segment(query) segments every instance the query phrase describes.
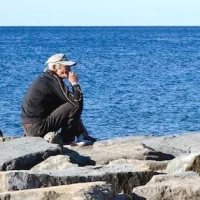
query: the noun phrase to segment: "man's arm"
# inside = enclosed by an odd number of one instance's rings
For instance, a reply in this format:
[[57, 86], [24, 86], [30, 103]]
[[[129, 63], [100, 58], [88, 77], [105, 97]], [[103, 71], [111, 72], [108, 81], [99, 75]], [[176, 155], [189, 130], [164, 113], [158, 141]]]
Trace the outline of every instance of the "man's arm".
[[83, 100], [83, 96], [80, 85], [78, 83], [78, 76], [74, 73], [70, 71], [69, 73], [68, 80], [72, 85], [72, 92], [68, 92], [69, 95], [68, 95], [70, 99], [71, 100], [77, 103], [82, 104]]
[[73, 88], [72, 92], [69, 91], [67, 86], [66, 86], [64, 82], [55, 75], [53, 75], [56, 79], [57, 80], [54, 86], [54, 91], [59, 98], [62, 99], [63, 102], [69, 102], [75, 106], [78, 107], [82, 107], [83, 99], [83, 97], [81, 89], [79, 85], [77, 84], [75, 84], [72, 86]]

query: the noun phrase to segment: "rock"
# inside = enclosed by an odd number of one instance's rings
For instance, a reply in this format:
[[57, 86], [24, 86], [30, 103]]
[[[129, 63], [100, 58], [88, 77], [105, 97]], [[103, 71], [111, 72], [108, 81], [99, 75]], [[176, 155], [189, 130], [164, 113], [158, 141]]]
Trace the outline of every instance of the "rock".
[[0, 199], [4, 199], [21, 200], [86, 200], [90, 199], [97, 200], [114, 200], [115, 198], [115, 191], [113, 186], [104, 182], [94, 182], [90, 183], [79, 183], [71, 185], [57, 186], [45, 188], [26, 190], [17, 191], [11, 192], [0, 193]]
[[95, 166], [81, 167], [69, 168], [65, 170], [59, 170], [37, 171], [12, 171], [0, 172], [0, 192], [38, 188], [72, 184], [77, 183], [86, 182], [105, 181], [115, 186], [116, 190], [118, 193], [122, 191], [125, 194], [131, 195], [133, 188], [137, 186], [146, 184], [153, 176], [153, 171], [141, 171], [136, 169], [129, 165], [113, 165], [111, 166]]
[[29, 169], [47, 158], [53, 155], [61, 154], [62, 153], [62, 149], [58, 145], [54, 144], [47, 143], [45, 140], [39, 137], [21, 137], [23, 138], [19, 138], [12, 140], [0, 143], [0, 171], [12, 170]]
[[33, 170], [59, 170], [66, 169], [72, 167], [78, 167], [78, 165], [76, 164], [72, 164], [70, 161], [70, 157], [65, 155], [59, 155], [55, 156], [52, 156], [48, 158], [44, 161], [40, 163], [32, 168], [30, 169]]
[[90, 158], [91, 157], [83, 154], [81, 156], [77, 151], [76, 149], [72, 150], [74, 149], [69, 149], [65, 147], [64, 149], [63, 147], [63, 154], [64, 154], [70, 157], [70, 162], [74, 164], [76, 164], [80, 166], [92, 165], [96, 165], [96, 162]]
[[194, 173], [188, 172], [190, 173], [179, 173], [168, 175], [157, 175], [152, 178], [151, 181], [144, 186], [135, 187], [133, 190], [133, 199], [136, 200], [159, 200], [163, 199], [168, 200], [172, 200], [186, 199], [195, 200], [200, 199], [200, 178], [197, 173], [192, 172]]
[[183, 155], [176, 158], [170, 161], [167, 166], [166, 171], [167, 173], [182, 172], [188, 171], [192, 171], [196, 172], [200, 174], [200, 153], [190, 153], [192, 154]]
[[200, 133], [186, 133], [180, 135], [180, 134], [165, 136], [152, 137], [148, 137], [141, 139], [141, 143], [142, 142], [146, 145], [156, 150], [157, 151], [162, 151], [160, 152], [171, 154], [177, 157], [186, 153], [196, 153], [200, 152], [200, 144], [199, 146], [200, 140]]
[[167, 161], [162, 161], [146, 160], [139, 160], [123, 159], [124, 158], [120, 159], [109, 162], [109, 165], [113, 165], [120, 164], [124, 165], [125, 164], [131, 164], [132, 166], [141, 170], [147, 170], [145, 171], [149, 170], [156, 171], [161, 171], [166, 169], [168, 163], [169, 163], [168, 159]]
[[[135, 136], [95, 142], [93, 146], [75, 146], [62, 149], [59, 145], [49, 143], [41, 138], [31, 137], [15, 138], [15, 140], [5, 141], [0, 143], [0, 173], [0, 195], [5, 194], [8, 196], [0, 196], [0, 199], [9, 199], [11, 195], [24, 192], [24, 199], [30, 198], [31, 199], [39, 198], [35, 193], [39, 192], [44, 199], [67, 199], [63, 191], [55, 189], [64, 185], [73, 187], [76, 183], [104, 181], [112, 185], [115, 189], [115, 194], [119, 194], [114, 199], [123, 200], [132, 198], [132, 192], [134, 190], [133, 199], [173, 199], [193, 199], [190, 194], [194, 195], [194, 199], [200, 199], [194, 187], [188, 187], [193, 183], [197, 185], [197, 190], [200, 190], [198, 185], [199, 177], [197, 173], [186, 172], [176, 174], [170, 173], [174, 171], [180, 171], [193, 170], [199, 172], [199, 155], [198, 146], [200, 135], [193, 134], [188, 136], [187, 134], [183, 136], [167, 136], [163, 137], [147, 136]], [[164, 172], [167, 165], [175, 165], [169, 170], [170, 174], [152, 176], [158, 172]], [[174, 156], [171, 154], [182, 155], [186, 152], [196, 152], [197, 153], [188, 155], [170, 161]], [[99, 197], [77, 196], [77, 199], [87, 199], [87, 197], [93, 199], [104, 199], [102, 192]], [[48, 187], [55, 186], [50, 193]], [[33, 193], [25, 194], [30, 188]], [[81, 194], [81, 189], [77, 194]], [[87, 165], [97, 165], [95, 166], [86, 166]], [[7, 170], [16, 170], [14, 171], [5, 171]], [[46, 190], [43, 194], [42, 190]]]
[[72, 160], [76, 158], [77, 152], [79, 156], [80, 155], [83, 155], [88, 157], [92, 160], [97, 164], [103, 165], [107, 164], [112, 161], [115, 160], [124, 158], [125, 159], [149, 160], [155, 160], [160, 161], [173, 159], [174, 157], [175, 156], [169, 154], [165, 154], [161, 152], [158, 152], [148, 147], [139, 141], [133, 139], [133, 140], [125, 138], [120, 138], [122, 139], [116, 139], [105, 141], [101, 141], [95, 142], [93, 146], [77, 147], [78, 146], [70, 147], [70, 149], [74, 151], [72, 152], [71, 153], [69, 149], [64, 150], [64, 154], [68, 155], [70, 156]]
[[[124, 158], [120, 159], [109, 162], [109, 165], [131, 165], [131, 166], [140, 170], [145, 170], [160, 171], [165, 170], [169, 161], [161, 161], [143, 160], [137, 160], [123, 159]], [[56, 156], [52, 156], [30, 169], [33, 170], [49, 170], [66, 169], [70, 167], [76, 167], [79, 165], [71, 163], [71, 159], [70, 156], [64, 155], [58, 155]]]
[[188, 178], [195, 178], [199, 177], [198, 173], [190, 171], [186, 172], [184, 172], [176, 173], [166, 174], [154, 175], [150, 181], [149, 180], [148, 184], [159, 182], [171, 180], [178, 180], [182, 179], [184, 180]]

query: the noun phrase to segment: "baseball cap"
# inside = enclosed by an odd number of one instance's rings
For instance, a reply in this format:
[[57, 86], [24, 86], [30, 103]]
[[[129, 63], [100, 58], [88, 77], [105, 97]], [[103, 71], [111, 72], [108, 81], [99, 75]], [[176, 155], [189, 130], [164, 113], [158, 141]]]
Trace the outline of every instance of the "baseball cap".
[[69, 60], [65, 54], [61, 53], [57, 54], [55, 54], [48, 58], [48, 61], [47, 59], [46, 64], [52, 63], [65, 65], [68, 66], [72, 66], [76, 65], [76, 62], [72, 61]]

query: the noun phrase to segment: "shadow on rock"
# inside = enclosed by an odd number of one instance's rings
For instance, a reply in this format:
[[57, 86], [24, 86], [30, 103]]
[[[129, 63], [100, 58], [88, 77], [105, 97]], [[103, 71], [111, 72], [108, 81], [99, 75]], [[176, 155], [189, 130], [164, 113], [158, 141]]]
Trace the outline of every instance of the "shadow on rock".
[[171, 154], [168, 154], [156, 151], [149, 151], [151, 152], [147, 152], [149, 153], [144, 156], [146, 156], [146, 160], [154, 160], [158, 161], [171, 160], [175, 158], [175, 156]]
[[73, 150], [63, 147], [63, 153], [64, 155], [68, 155], [70, 157], [70, 161], [71, 163], [76, 164], [82, 167], [85, 166], [90, 165], [94, 165], [92, 166], [96, 165], [96, 162], [89, 157], [90, 156], [85, 156], [81, 155], [77, 152]]

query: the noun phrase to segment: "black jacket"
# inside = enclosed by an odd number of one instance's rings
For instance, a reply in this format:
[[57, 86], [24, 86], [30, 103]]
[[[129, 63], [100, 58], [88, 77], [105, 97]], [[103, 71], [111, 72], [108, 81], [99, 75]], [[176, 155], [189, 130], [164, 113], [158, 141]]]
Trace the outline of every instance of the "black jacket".
[[22, 104], [21, 114], [22, 122], [23, 124], [36, 123], [40, 121], [40, 119], [44, 119], [52, 112], [61, 105], [67, 102], [69, 102], [75, 106], [78, 107], [82, 107], [83, 101], [83, 97], [80, 86], [76, 85], [72, 86], [72, 93], [64, 83], [62, 79], [58, 77], [55, 73], [47, 69], [47, 70], [40, 75], [30, 86], [25, 95]]

